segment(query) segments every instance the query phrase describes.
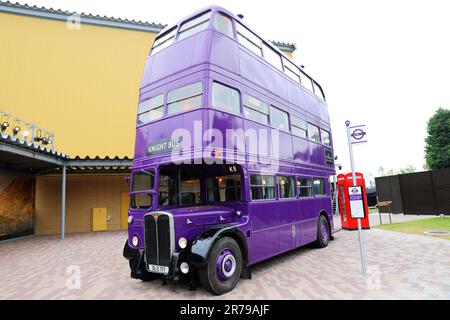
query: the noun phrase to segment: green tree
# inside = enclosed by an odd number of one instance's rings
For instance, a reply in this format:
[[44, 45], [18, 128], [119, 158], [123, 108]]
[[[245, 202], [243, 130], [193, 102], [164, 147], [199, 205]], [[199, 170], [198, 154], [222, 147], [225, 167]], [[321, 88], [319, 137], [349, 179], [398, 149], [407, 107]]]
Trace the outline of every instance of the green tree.
[[414, 166], [410, 165], [409, 165], [405, 168], [403, 168], [399, 170], [399, 174], [403, 174], [412, 173], [416, 172], [416, 168]]
[[431, 169], [447, 168], [450, 167], [450, 110], [448, 109], [439, 108], [433, 116], [429, 120], [427, 126], [427, 131], [428, 135], [425, 141], [426, 142], [425, 151], [426, 164]]

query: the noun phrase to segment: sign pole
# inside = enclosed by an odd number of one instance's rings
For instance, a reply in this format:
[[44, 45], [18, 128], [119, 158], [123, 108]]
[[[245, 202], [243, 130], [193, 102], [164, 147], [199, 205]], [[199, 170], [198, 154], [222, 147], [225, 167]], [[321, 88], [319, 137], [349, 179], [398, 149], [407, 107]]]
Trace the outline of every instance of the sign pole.
[[[348, 143], [349, 149], [350, 159], [352, 172], [353, 186], [357, 185], [355, 172], [354, 165], [353, 153], [351, 137], [350, 128], [350, 121], [347, 120], [345, 123], [347, 128]], [[359, 241], [360, 251], [361, 266], [363, 275], [366, 275], [366, 268], [364, 256], [364, 247], [361, 229], [361, 223], [360, 218], [357, 218], [358, 234]]]

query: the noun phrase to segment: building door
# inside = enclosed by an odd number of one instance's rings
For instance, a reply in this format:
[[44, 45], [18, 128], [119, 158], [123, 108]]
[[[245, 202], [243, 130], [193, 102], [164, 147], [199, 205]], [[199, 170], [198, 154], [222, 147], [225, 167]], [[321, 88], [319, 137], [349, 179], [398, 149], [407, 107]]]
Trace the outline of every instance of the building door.
[[129, 196], [128, 192], [122, 192], [121, 195], [121, 228], [123, 229], [127, 229], [128, 223], [128, 216], [129, 200]]

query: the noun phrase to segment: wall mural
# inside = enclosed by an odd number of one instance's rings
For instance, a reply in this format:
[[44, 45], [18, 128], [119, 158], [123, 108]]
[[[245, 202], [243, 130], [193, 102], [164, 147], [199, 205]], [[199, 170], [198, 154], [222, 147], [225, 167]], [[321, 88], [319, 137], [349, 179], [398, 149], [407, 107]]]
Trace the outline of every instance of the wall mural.
[[0, 175], [0, 240], [21, 236], [34, 234], [33, 233], [34, 192], [34, 177], [19, 176], [1, 172]]

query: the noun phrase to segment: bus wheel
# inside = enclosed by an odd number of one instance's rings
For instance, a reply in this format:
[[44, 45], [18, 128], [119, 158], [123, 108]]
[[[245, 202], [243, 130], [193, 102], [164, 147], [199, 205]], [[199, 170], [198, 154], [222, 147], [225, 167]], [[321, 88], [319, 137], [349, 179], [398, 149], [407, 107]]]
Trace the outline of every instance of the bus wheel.
[[233, 290], [240, 278], [242, 267], [242, 256], [240, 248], [234, 239], [228, 237], [224, 237], [217, 241], [217, 242], [211, 250], [208, 263], [206, 267], [199, 270], [200, 281], [205, 289], [214, 294], [219, 295], [229, 292]]
[[328, 221], [325, 216], [321, 215], [320, 215], [318, 220], [317, 231], [317, 240], [315, 243], [316, 247], [321, 248], [323, 248], [327, 246], [330, 240], [330, 229]]

